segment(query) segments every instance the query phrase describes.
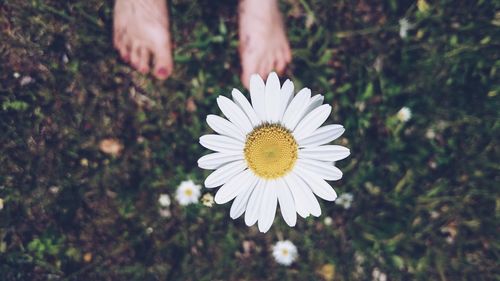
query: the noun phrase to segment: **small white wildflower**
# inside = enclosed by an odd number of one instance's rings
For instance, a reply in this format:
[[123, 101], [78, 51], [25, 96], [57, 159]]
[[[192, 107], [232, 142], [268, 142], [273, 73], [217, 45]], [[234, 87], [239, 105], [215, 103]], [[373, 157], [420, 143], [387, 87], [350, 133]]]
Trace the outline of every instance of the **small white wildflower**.
[[432, 219], [436, 219], [439, 218], [440, 215], [439, 212], [435, 211], [431, 211], [430, 214], [430, 215]]
[[287, 240], [283, 241], [278, 241], [273, 247], [273, 255], [277, 263], [287, 266], [291, 265], [296, 259], [298, 256], [298, 252], [296, 247], [291, 241]]
[[58, 186], [51, 186], [49, 189], [49, 190], [52, 194], [56, 194], [60, 191], [60, 187]]
[[380, 73], [382, 71], [383, 67], [383, 57], [379, 55], [380, 56], [377, 56], [373, 64], [373, 67], [377, 73]]
[[354, 104], [356, 108], [357, 109], [361, 112], [363, 112], [364, 111], [366, 107], [366, 103], [361, 101], [357, 101], [359, 102], [355, 102], [355, 104]]
[[148, 234], [152, 234], [154, 230], [152, 227], [148, 227], [147, 229], [146, 227], [146, 233]]
[[192, 180], [182, 181], [181, 183], [177, 189], [176, 194], [176, 199], [179, 203], [181, 205], [185, 206], [193, 203], [197, 203], [199, 198], [201, 194], [200, 190], [201, 186], [200, 185], [196, 185]]
[[330, 216], [326, 216], [328, 217], [325, 217], [324, 222], [325, 225], [327, 226], [331, 226], [333, 222], [333, 220]]
[[335, 200], [335, 202], [336, 204], [341, 206], [345, 209], [349, 209], [351, 207], [353, 199], [353, 195], [350, 193], [345, 193], [341, 195]]
[[21, 75], [17, 72], [14, 72], [13, 75], [14, 78], [18, 79], [20, 76]]
[[212, 207], [214, 203], [214, 198], [212, 194], [208, 193], [204, 194], [201, 200], [203, 205], [207, 207]]
[[86, 167], [90, 164], [89, 163], [88, 159], [84, 158], [83, 157], [80, 161], [80, 164], [85, 167]]
[[171, 217], [171, 211], [169, 209], [165, 208], [160, 208], [159, 211], [159, 215], [162, 217], [167, 218]]
[[169, 207], [171, 203], [171, 200], [168, 194], [160, 194], [158, 201], [161, 206], [164, 207]]
[[67, 54], [65, 54], [61, 57], [63, 58], [61, 59], [64, 64], [67, 64], [69, 62], [69, 58]]
[[0, 199], [0, 209], [1, 211], [4, 207], [4, 201], [1, 197]]
[[387, 279], [387, 277], [385, 273], [381, 272], [378, 268], [374, 268], [372, 272], [372, 280], [375, 281], [386, 281]]
[[453, 244], [454, 242], [454, 238], [451, 236], [447, 236], [449, 237], [445, 237], [447, 238], [445, 239], [448, 244]]
[[402, 122], [406, 122], [410, 120], [412, 115], [411, 109], [407, 107], [403, 107], [398, 111], [397, 116], [397, 118]]
[[21, 86], [25, 86], [32, 83], [33, 81], [34, 83], [34, 79], [32, 77], [28, 76], [25, 76], [21, 78], [20, 83]]
[[434, 130], [432, 129], [428, 129], [426, 132], [425, 137], [430, 140], [434, 139], [436, 136], [436, 134]]
[[399, 20], [399, 28], [400, 26], [399, 34], [401, 38], [406, 38], [408, 34], [408, 31], [414, 28], [414, 25], [407, 20], [409, 19], [403, 18]]

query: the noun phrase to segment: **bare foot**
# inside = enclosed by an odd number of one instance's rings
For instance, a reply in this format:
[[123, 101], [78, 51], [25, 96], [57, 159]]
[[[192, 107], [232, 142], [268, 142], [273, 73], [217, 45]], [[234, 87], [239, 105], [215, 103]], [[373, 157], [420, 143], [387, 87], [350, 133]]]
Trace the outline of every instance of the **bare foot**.
[[288, 40], [286, 36], [280, 12], [278, 6], [277, 0], [241, 0], [239, 10], [239, 48], [241, 59], [242, 69], [243, 69], [241, 78], [245, 87], [249, 88], [249, 80], [251, 75], [256, 73], [265, 78], [273, 69], [280, 73], [284, 71], [287, 65], [291, 60], [291, 52]]
[[166, 79], [172, 72], [173, 66], [167, 7], [165, 0], [116, 0], [114, 10], [114, 25], [113, 36], [114, 46], [119, 52], [124, 61], [129, 62], [136, 69], [144, 74], [150, 72], [151, 65], [153, 69], [152, 75], [160, 79]]

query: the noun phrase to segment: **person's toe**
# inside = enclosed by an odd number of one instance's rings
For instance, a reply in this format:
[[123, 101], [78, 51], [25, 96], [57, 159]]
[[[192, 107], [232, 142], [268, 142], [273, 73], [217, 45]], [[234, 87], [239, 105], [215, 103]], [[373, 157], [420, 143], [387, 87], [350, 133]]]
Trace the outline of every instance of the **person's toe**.
[[275, 61], [274, 65], [276, 72], [280, 75], [282, 75], [285, 69], [287, 64], [285, 56], [286, 55], [282, 52], [277, 52], [275, 57]]
[[130, 62], [131, 66], [137, 69], [138, 68], [140, 59], [139, 54], [139, 46], [136, 42], [132, 42], [131, 46], [130, 55]]
[[154, 69], [153, 74], [156, 78], [160, 79], [164, 79], [168, 78], [171, 74], [173, 69], [173, 63], [171, 49], [170, 47], [166, 45], [162, 45], [162, 47], [157, 47], [154, 53]]
[[261, 62], [258, 73], [262, 78], [267, 77], [268, 75], [272, 70], [274, 62], [274, 58], [273, 56], [269, 56]]
[[247, 58], [248, 59], [243, 58], [242, 61], [242, 71], [241, 80], [243, 84], [247, 90], [249, 88], [250, 76], [257, 73], [260, 74], [259, 71], [259, 66], [258, 61], [257, 59]]
[[292, 60], [292, 53], [289, 45], [287, 43], [282, 53], [284, 54], [284, 57], [287, 64], [291, 62]]
[[131, 46], [130, 42], [124, 38], [117, 44], [116, 48], [118, 49], [120, 55], [125, 62], [129, 62], [130, 60], [130, 46]]
[[137, 67], [138, 71], [144, 74], [148, 72], [149, 70], [150, 54], [149, 50], [145, 47], [139, 47], [138, 50], [138, 59], [139, 59]]

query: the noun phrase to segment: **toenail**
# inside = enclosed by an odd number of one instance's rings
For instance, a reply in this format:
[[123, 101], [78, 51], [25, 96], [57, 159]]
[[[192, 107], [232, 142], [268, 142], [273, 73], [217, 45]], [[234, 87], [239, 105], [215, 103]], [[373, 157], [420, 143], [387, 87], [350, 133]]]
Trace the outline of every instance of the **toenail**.
[[161, 68], [159, 68], [157, 72], [158, 75], [162, 77], [168, 76], [167, 75], [167, 69], [163, 67]]
[[128, 55], [124, 55], [123, 58], [124, 61], [127, 62], [130, 60], [130, 56], [127, 54]]

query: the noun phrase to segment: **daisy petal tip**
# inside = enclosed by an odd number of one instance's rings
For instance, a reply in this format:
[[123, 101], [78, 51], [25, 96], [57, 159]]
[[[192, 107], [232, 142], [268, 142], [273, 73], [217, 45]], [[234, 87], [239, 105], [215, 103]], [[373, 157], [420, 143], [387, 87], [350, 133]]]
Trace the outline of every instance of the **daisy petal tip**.
[[[220, 198], [219, 192], [217, 192], [215, 197], [214, 198], [215, 203], [219, 204], [220, 205], [225, 203], [221, 198], [221, 196]], [[217, 196], [218, 194], [219, 196]]]
[[250, 82], [252, 85], [252, 81], [253, 83], [258, 82], [260, 83], [261, 81], [263, 82], [262, 78], [259, 74], [255, 73], [256, 74], [251, 74], [250, 78]]
[[275, 80], [279, 80], [279, 78], [276, 72], [270, 72], [267, 78], [267, 80], [271, 80], [269, 79]]
[[271, 227], [272, 224], [270, 224], [262, 225], [262, 227], [259, 223], [258, 228], [261, 233], [265, 233], [268, 232]]

